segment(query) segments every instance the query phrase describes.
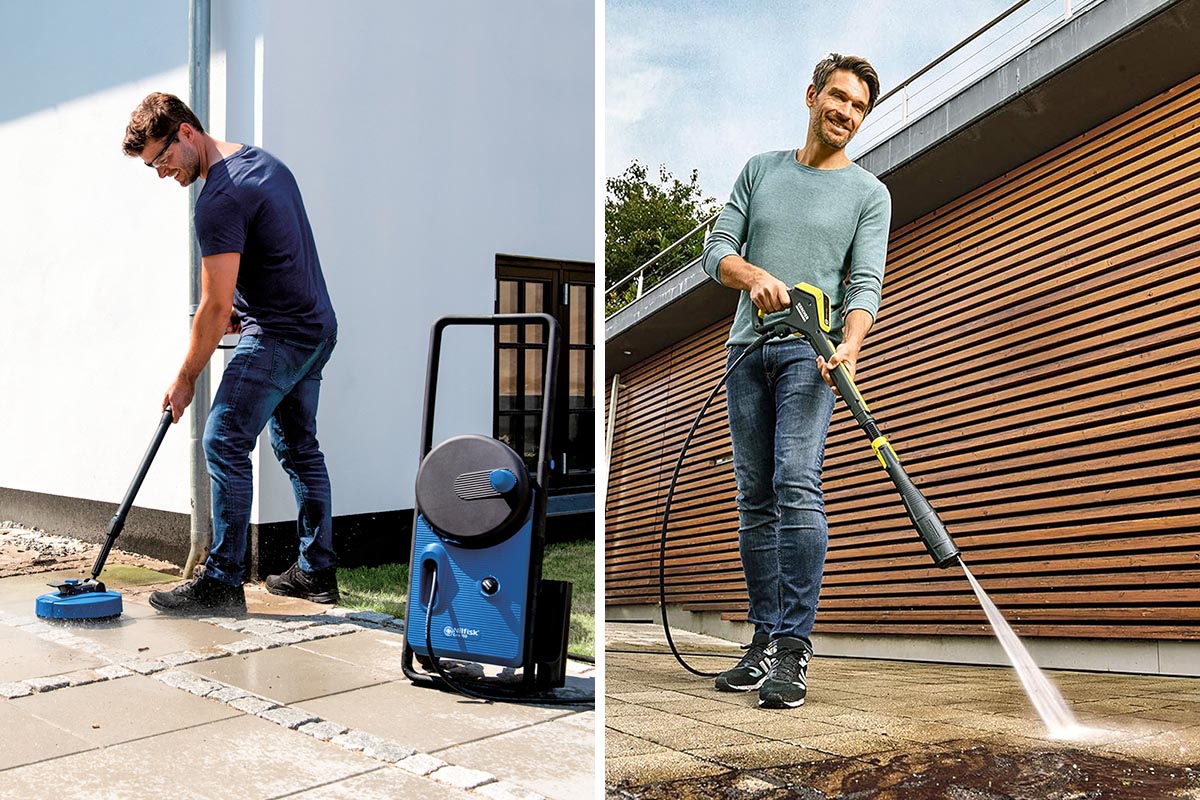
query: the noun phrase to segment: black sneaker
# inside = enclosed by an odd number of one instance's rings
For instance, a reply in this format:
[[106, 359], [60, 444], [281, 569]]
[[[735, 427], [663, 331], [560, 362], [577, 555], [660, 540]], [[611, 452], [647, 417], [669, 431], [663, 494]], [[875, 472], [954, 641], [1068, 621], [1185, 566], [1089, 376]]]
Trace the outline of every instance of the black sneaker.
[[337, 584], [336, 567], [307, 573], [295, 563], [282, 574], [268, 576], [265, 583], [269, 592], [276, 595], [295, 597], [307, 600], [314, 603], [329, 604], [337, 603], [340, 598]]
[[758, 706], [764, 708], [795, 708], [804, 704], [806, 696], [806, 672], [811, 656], [811, 650], [801, 639], [790, 637], [782, 637], [770, 643], [767, 653], [774, 656], [774, 661], [767, 676], [759, 688]]
[[767, 652], [770, 637], [764, 633], [755, 633], [751, 643], [742, 647], [747, 651], [736, 666], [719, 674], [715, 681], [715, 688], [720, 691], [745, 692], [758, 688], [762, 684], [771, 668], [773, 659]]
[[246, 607], [244, 591], [242, 586], [233, 586], [206, 576], [201, 572], [196, 578], [167, 591], [155, 591], [149, 597], [149, 602], [152, 607], [161, 612], [175, 614], [185, 614], [221, 612], [246, 615]]

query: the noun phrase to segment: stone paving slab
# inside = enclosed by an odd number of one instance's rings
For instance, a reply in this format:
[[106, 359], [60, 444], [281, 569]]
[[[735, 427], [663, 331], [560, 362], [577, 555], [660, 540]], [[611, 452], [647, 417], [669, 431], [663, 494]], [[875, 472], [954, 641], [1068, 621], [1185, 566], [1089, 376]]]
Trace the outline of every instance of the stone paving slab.
[[500, 703], [488, 704], [430, 689], [413, 686], [407, 682], [394, 681], [303, 702], [304, 707], [324, 718], [347, 722], [364, 731], [399, 741], [420, 751], [436, 755], [444, 748], [488, 737], [572, 713], [568, 710]]
[[32, 678], [59, 675], [82, 669], [93, 669], [106, 665], [103, 660], [92, 655], [40, 638], [36, 633], [0, 625], [0, 683], [19, 682]]
[[157, 735], [238, 715], [236, 710], [178, 691], [150, 677], [135, 676], [117, 681], [107, 681], [11, 701], [12, 706], [32, 716], [44, 721], [93, 746], [109, 746], [134, 739]]
[[385, 673], [312, 653], [292, 647], [280, 647], [189, 665], [190, 672], [236, 686], [281, 704], [289, 704], [340, 693], [384, 682], [389, 678]]
[[[1012, 780], [1002, 765], [1026, 758], [1045, 766], [1047, 779], [1070, 774], [1076, 761], [1084, 784], [1090, 776], [1113, 785], [1139, 786], [1139, 775], [1168, 778], [1185, 793], [1159, 793], [1152, 779], [1128, 798], [1200, 797], [1200, 695], [1200, 679], [1049, 671], [1080, 723], [1092, 730], [1074, 741], [1051, 740], [1011, 669], [840, 658], [817, 658], [809, 672], [809, 696], [804, 706], [793, 710], [758, 710], [755, 694], [716, 693], [711, 680], [686, 674], [671, 656], [659, 626], [610, 623], [606, 626], [606, 730], [605, 781], [610, 798], [778, 796], [779, 787], [864, 786], [862, 797], [941, 797], [937, 789], [900, 789], [909, 779], [913, 787], [936, 787], [943, 778], [970, 782], [974, 774]], [[737, 653], [736, 644], [685, 635], [683, 647]], [[687, 658], [700, 669], [717, 670], [733, 664], [732, 659]], [[964, 789], [954, 797], [1007, 798], [1002, 783], [980, 794]]]
[[[170, 617], [155, 613], [144, 604], [154, 585], [121, 587], [126, 612], [114, 622], [77, 624], [36, 619], [30, 597], [36, 575], [0, 580], [0, 670], [7, 665], [15, 681], [0, 681], [0, 727], [15, 744], [0, 754], [0, 798], [52, 796], [64, 786], [89, 785], [105, 798], [250, 796], [490, 798], [497, 800], [573, 799], [594, 782], [595, 714], [577, 709], [478, 703], [450, 693], [412, 686], [398, 670], [403, 631], [396, 619], [275, 597], [254, 586], [247, 587], [248, 617]], [[528, 761], [529, 776], [501, 767], [540, 740], [504, 737], [546, 721], [557, 723], [545, 736], [555, 744], [556, 758]], [[570, 685], [590, 691], [593, 671], [573, 664]], [[462, 762], [429, 751], [469, 743]], [[489, 741], [508, 757], [487, 762]], [[242, 653], [236, 645], [252, 641], [262, 646]], [[391, 688], [392, 692], [365, 698], [358, 693]], [[198, 765], [190, 753], [205, 752]], [[483, 768], [496, 763], [499, 773]]]
[[[480, 770], [510, 780], [547, 795], [560, 794], [565, 790], [570, 797], [588, 798], [593, 790], [594, 755], [591, 747], [594, 737], [595, 713], [569, 715], [510, 731], [482, 740], [438, 751], [438, 756], [456, 764]], [[548, 774], [544, 768], [551, 760], [554, 764], [554, 774]]]

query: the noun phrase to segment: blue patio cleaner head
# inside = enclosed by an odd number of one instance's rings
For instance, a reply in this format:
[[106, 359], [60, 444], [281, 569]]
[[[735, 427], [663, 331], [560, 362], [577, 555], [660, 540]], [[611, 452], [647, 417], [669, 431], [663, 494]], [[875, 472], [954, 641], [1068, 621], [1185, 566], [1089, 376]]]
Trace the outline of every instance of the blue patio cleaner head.
[[36, 603], [36, 615], [41, 618], [70, 620], [110, 618], [120, 615], [123, 610], [121, 594], [108, 590], [98, 578], [115, 541], [123, 528], [129, 510], [172, 421], [172, 413], [169, 407], [161, 417], [153, 439], [123, 500], [109, 525], [106, 540], [93, 566], [90, 577], [84, 580], [68, 579], [58, 584], [50, 584], [57, 592], [44, 594], [38, 597]]
[[[424, 411], [422, 457], [416, 481], [416, 500], [403, 669], [414, 684], [451, 688], [484, 699], [503, 699], [564, 685], [572, 584], [541, 579], [549, 446], [560, 329], [555, 318], [542, 314], [507, 315], [443, 317], [433, 326]], [[450, 325], [512, 325], [539, 322], [544, 328], [546, 357], [536, 478], [531, 477], [522, 458], [500, 440], [477, 434], [459, 435], [432, 447], [433, 417], [442, 329]], [[473, 691], [450, 679], [438, 663], [441, 658], [521, 669], [520, 682], [479, 679], [471, 682]], [[437, 674], [418, 672], [412, 665], [414, 655], [423, 666], [432, 666]]]

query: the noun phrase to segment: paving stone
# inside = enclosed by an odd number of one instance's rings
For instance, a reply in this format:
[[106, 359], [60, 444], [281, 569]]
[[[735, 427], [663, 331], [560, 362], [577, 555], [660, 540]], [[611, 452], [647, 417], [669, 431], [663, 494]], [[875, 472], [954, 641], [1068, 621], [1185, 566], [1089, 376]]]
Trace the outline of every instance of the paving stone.
[[392, 615], [380, 612], [368, 610], [362, 611], [355, 611], [346, 615], [348, 619], [365, 621], [370, 623], [383, 624], [390, 623], [393, 619]]
[[334, 626], [326, 624], [317, 624], [302, 631], [297, 631], [297, 635], [301, 636], [304, 641], [309, 641], [333, 637], [340, 634], [336, 631], [328, 630]]
[[9, 699], [31, 695], [33, 690], [30, 686], [19, 682], [7, 682], [5, 683], [0, 683], [0, 697], [10, 698]]
[[276, 707], [276, 704], [259, 697], [252, 695], [247, 695], [228, 702], [228, 705], [248, 714], [258, 715], [265, 711]]
[[486, 772], [450, 765], [434, 771], [429, 777], [436, 781], [467, 790], [473, 789], [496, 780], [494, 776]]
[[160, 673], [157, 678], [168, 685], [181, 689], [198, 696], [206, 696], [222, 688], [219, 684], [207, 680], [186, 672], [172, 670]]
[[111, 680], [129, 676], [135, 674], [132, 670], [118, 664], [111, 664], [97, 669], [96, 671], [105, 678]]
[[415, 754], [416, 750], [385, 739], [379, 739], [378, 741], [367, 744], [363, 749], [363, 753], [369, 757], [390, 763], [396, 763]]
[[240, 630], [240, 627], [233, 627], [233, 623], [243, 623], [243, 621], [228, 617], [215, 616], [213, 617], [207, 617], [199, 618], [199, 621], [224, 627], [235, 630]]
[[446, 762], [424, 753], [418, 753], [416, 754], [397, 762], [396, 766], [418, 775], [425, 776], [438, 769], [448, 766]]
[[311, 618], [296, 618], [298, 619], [280, 620], [273, 623], [286, 630], [295, 630], [312, 627], [318, 622]]
[[260, 712], [257, 716], [288, 728], [294, 730], [305, 724], [319, 722], [320, 718], [303, 710], [289, 707], [278, 707]]
[[339, 635], [357, 632], [361, 630], [361, 626], [350, 623], [338, 623], [325, 626], [325, 630], [331, 635]]
[[271, 643], [278, 646], [290, 645], [299, 643], [306, 640], [298, 632], [292, 631], [282, 631], [282, 632], [271, 634], [268, 638]]
[[359, 730], [350, 730], [331, 739], [334, 743], [348, 749], [360, 751], [370, 744], [379, 741], [379, 737], [373, 735]]
[[344, 618], [354, 612], [354, 610], [338, 606], [335, 606], [324, 611], [322, 615], [329, 617]]
[[107, 680], [107, 677], [101, 674], [97, 670], [85, 669], [66, 674], [65, 676], [68, 680], [70, 686], [80, 686]]
[[546, 800], [545, 796], [520, 787], [506, 781], [498, 781], [493, 783], [482, 785], [475, 789], [476, 792], [493, 800]]
[[224, 687], [210, 694], [209, 697], [224, 703], [228, 704], [235, 700], [246, 697], [251, 696], [248, 691], [235, 687]]
[[329, 740], [348, 731], [347, 727], [335, 722], [324, 720], [326, 721], [312, 722], [301, 725], [298, 729], [301, 732], [322, 740]]
[[217, 645], [217, 648], [230, 654], [239, 655], [259, 651], [265, 649], [269, 646], [269, 642], [263, 638], [257, 638], [239, 640], [231, 643], [221, 644]]
[[241, 632], [267, 637], [282, 632], [283, 628], [273, 623], [259, 621], [255, 621], [247, 624], [241, 628]]
[[70, 685], [69, 679], [64, 676], [51, 676], [26, 679], [23, 682], [36, 692], [47, 692], [66, 687]]
[[[184, 651], [182, 652], [168, 654], [158, 657], [161, 662], [174, 666], [180, 666], [204, 660], [206, 658], [196, 651]], [[222, 655], [228, 655], [228, 654], [222, 651]]]
[[157, 660], [134, 660], [132, 661], [124, 661], [120, 665], [139, 674], [144, 675], [149, 675], [161, 672], [168, 666]]

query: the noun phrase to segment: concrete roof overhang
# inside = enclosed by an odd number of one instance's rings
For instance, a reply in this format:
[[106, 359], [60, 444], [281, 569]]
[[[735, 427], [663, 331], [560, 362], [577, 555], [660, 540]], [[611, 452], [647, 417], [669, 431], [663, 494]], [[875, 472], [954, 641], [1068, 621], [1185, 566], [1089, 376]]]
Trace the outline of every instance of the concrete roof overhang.
[[[1003, 65], [858, 158], [857, 163], [882, 178], [892, 194], [894, 230], [1200, 72], [1200, 0], [1106, 0], [1092, 6]], [[738, 294], [713, 282], [695, 262], [605, 321], [605, 380], [734, 312]]]

